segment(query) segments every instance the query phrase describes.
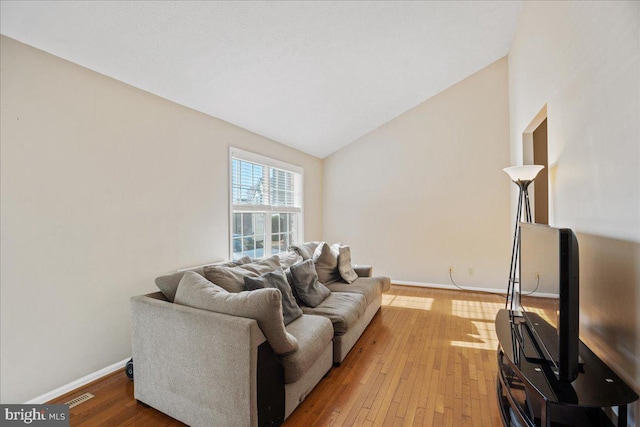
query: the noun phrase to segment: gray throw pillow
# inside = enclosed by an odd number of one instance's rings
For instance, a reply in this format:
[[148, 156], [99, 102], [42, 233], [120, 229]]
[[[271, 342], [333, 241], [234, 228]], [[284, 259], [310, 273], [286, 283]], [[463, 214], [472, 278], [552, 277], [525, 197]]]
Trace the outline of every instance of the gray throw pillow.
[[312, 260], [307, 260], [301, 263], [292, 265], [290, 268], [292, 282], [296, 297], [305, 305], [311, 307], [315, 307], [322, 303], [331, 293], [328, 288], [318, 281], [318, 276]]
[[286, 331], [284, 326], [280, 291], [271, 288], [258, 290], [250, 292], [230, 293], [220, 287], [213, 284], [198, 274], [187, 271], [180, 281], [175, 298], [175, 303], [205, 310], [246, 318], [255, 319], [270, 345], [277, 354], [283, 355], [295, 352], [298, 348], [298, 340]]
[[239, 265], [240, 268], [247, 270], [260, 275], [273, 271], [276, 269], [281, 267], [279, 256], [275, 255], [269, 258], [262, 260], [252, 262]]
[[293, 294], [295, 299], [299, 306], [304, 304], [297, 293], [297, 290], [294, 284], [294, 280], [292, 275], [291, 273], [291, 269], [290, 267], [283, 271], [284, 272]]
[[295, 245], [292, 245], [287, 249], [297, 251], [300, 254], [304, 260], [312, 259], [315, 250], [320, 243], [320, 242], [316, 241], [311, 242], [307, 242]]
[[229, 266], [211, 265], [203, 267], [204, 273], [204, 277], [211, 282], [221, 287], [229, 292], [236, 293], [246, 291], [246, 287], [244, 281], [244, 276], [259, 277], [258, 273], [242, 268], [245, 264], [241, 266]]
[[[179, 282], [186, 270], [182, 270], [172, 274], [161, 276], [155, 279], [156, 284], [169, 301], [173, 303]], [[207, 266], [190, 268], [189, 270], [198, 272], [202, 275], [204, 275], [204, 270], [208, 267], [214, 266], [217, 267], [235, 267], [241, 264], [251, 263], [251, 258], [247, 256], [244, 256], [237, 261], [219, 262]], [[233, 287], [236, 287], [237, 282]]]
[[245, 277], [245, 284], [248, 290], [251, 291], [264, 288], [275, 288], [281, 291], [282, 297], [282, 309], [284, 321], [284, 324], [287, 325], [302, 315], [303, 313], [297, 303], [283, 270], [280, 268], [256, 278], [252, 277]]
[[170, 302], [174, 302], [175, 296], [179, 282], [182, 277], [184, 273], [182, 272], [179, 272], [168, 275], [160, 276], [155, 279], [155, 283], [161, 291]]
[[351, 258], [350, 248], [347, 244], [338, 246], [339, 251], [338, 260], [338, 269], [339, 273], [343, 280], [350, 284], [354, 282], [358, 278], [357, 274], [353, 268]]
[[339, 281], [341, 277], [338, 268], [338, 256], [339, 254], [338, 245], [334, 245], [330, 246], [327, 242], [322, 242], [316, 249], [313, 255], [313, 259], [318, 276], [318, 280], [322, 283], [326, 285]]

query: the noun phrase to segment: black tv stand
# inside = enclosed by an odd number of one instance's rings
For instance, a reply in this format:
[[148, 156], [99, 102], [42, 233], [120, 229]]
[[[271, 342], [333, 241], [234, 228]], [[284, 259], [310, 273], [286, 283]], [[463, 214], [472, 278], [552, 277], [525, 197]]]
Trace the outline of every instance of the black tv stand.
[[618, 427], [627, 427], [627, 405], [638, 399], [638, 395], [585, 345], [580, 341], [579, 353], [583, 363], [577, 378], [571, 383], [558, 381], [551, 364], [533, 356], [533, 350], [527, 350], [527, 339], [522, 317], [513, 316], [509, 310], [499, 310], [495, 323], [499, 345], [497, 355], [498, 368], [497, 383], [497, 396], [504, 426], [520, 427], [583, 426], [615, 426], [605, 411], [616, 406], [618, 411], [617, 423]]
[[[549, 324], [538, 313], [527, 313], [526, 319], [519, 316], [513, 316], [512, 324], [518, 333], [516, 336], [520, 344], [521, 352], [528, 361], [542, 363], [551, 362], [550, 356], [557, 366], [559, 363], [559, 351], [557, 343], [557, 332], [556, 328]], [[541, 339], [548, 345], [546, 352], [541, 349], [537, 343], [535, 334], [539, 334]], [[584, 361], [579, 355], [577, 356], [579, 370], [583, 372]], [[529, 322], [532, 322], [536, 328], [534, 333], [529, 326]]]

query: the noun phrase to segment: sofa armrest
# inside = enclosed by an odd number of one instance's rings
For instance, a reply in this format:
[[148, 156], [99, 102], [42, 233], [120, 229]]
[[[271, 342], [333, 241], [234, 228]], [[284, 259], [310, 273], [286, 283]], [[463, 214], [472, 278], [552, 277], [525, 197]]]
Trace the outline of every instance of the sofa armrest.
[[227, 315], [170, 303], [159, 293], [131, 297], [132, 325], [132, 352], [135, 372], [134, 391], [135, 398], [189, 425], [257, 426], [257, 372], [258, 346], [266, 340], [255, 320]]
[[373, 273], [373, 267], [370, 265], [353, 265], [354, 269], [358, 277], [372, 277]]

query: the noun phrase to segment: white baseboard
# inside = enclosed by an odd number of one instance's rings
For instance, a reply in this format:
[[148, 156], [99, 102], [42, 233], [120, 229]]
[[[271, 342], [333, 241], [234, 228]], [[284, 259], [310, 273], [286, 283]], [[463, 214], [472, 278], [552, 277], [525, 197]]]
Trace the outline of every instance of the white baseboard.
[[[390, 283], [394, 284], [408, 286], [424, 287], [431, 288], [451, 290], [455, 290], [460, 291], [461, 289], [453, 285], [441, 284], [437, 284], [421, 282], [398, 280], [392, 279]], [[462, 290], [467, 291], [474, 292], [497, 293], [505, 296], [506, 292], [504, 288], [496, 288], [474, 287], [462, 287]], [[540, 293], [537, 292], [533, 295], [537, 297], [548, 298], [558, 298], [558, 294]]]
[[83, 386], [91, 382], [125, 367], [126, 363], [130, 360], [130, 356], [122, 361], [118, 362], [71, 382], [54, 390], [50, 391], [24, 403], [27, 404], [43, 404], [65, 394]]
[[[391, 279], [391, 283], [393, 284], [409, 286], [423, 287], [441, 289], [452, 290], [456, 290], [460, 291], [461, 289], [453, 285], [447, 284], [439, 284], [420, 282], [400, 280]], [[485, 292], [505, 294], [505, 289], [477, 287], [463, 287], [463, 290], [468, 291], [472, 291]]]

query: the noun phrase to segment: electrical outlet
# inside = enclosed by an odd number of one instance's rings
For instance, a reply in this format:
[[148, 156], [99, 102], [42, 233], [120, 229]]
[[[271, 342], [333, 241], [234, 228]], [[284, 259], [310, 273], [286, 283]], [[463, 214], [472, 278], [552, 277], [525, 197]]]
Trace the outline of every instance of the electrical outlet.
[[468, 273], [469, 275], [473, 275], [474, 273], [474, 268], [468, 268]]
[[449, 268], [449, 273], [453, 273], [454, 269], [453, 265], [452, 267], [451, 265]]

